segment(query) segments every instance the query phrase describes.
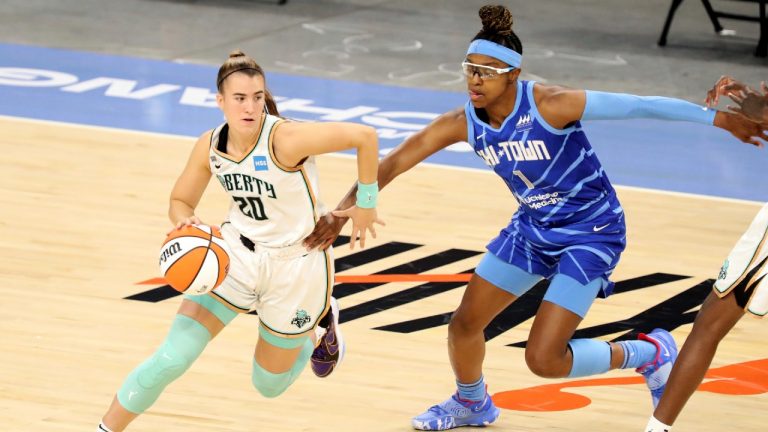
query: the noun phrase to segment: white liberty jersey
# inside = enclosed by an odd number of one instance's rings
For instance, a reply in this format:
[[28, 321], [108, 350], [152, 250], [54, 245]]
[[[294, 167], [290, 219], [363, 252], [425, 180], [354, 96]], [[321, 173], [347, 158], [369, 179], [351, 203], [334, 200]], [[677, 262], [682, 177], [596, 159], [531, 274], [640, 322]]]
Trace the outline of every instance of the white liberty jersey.
[[250, 152], [240, 160], [235, 160], [226, 153], [228, 126], [225, 122], [212, 132], [209, 154], [210, 169], [231, 198], [228, 220], [241, 234], [257, 244], [268, 247], [281, 247], [296, 244], [310, 234], [323, 208], [318, 201], [318, 178], [314, 157], [309, 157], [296, 168], [286, 167], [275, 160], [273, 149], [274, 130], [284, 121], [278, 117], [266, 114], [256, 144]]

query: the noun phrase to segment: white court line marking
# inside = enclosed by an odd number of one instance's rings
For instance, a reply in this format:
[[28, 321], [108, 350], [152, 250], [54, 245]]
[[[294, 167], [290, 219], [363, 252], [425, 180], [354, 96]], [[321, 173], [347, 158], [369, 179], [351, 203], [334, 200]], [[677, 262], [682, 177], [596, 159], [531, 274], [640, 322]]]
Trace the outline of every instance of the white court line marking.
[[[189, 139], [193, 140], [198, 138], [198, 136], [193, 136], [140, 131], [120, 128], [79, 124], [47, 120], [34, 119], [19, 117], [0, 115], [0, 119], [12, 121], [18, 121], [26, 123], [49, 124], [72, 128], [81, 128], [105, 131], [110, 131], [178, 139]], [[703, 199], [714, 201], [763, 206], [765, 202], [757, 200], [749, 200], [698, 194], [663, 190], [650, 188], [618, 185], [614, 184], [614, 189], [634, 191], [649, 193], [656, 193], [665, 195], [683, 197]], [[484, 173], [490, 175], [494, 173], [488, 169], [479, 168], [463, 167], [426, 162], [422, 162], [418, 165], [423, 165], [440, 168], [479, 173]], [[353, 159], [356, 155], [338, 154], [326, 154], [329, 156]]]

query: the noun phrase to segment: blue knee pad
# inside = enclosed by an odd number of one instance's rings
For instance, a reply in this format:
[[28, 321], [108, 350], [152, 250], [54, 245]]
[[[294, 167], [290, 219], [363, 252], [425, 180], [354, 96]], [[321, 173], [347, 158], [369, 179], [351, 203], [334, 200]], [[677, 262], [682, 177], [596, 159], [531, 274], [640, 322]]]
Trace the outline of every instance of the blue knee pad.
[[314, 349], [314, 345], [309, 337], [295, 338], [293, 339], [304, 339], [304, 344], [296, 360], [289, 371], [282, 373], [273, 373], [266, 370], [254, 359], [252, 373], [252, 382], [254, 387], [264, 396], [268, 398], [275, 398], [281, 394], [296, 380], [303, 370], [309, 360]]
[[135, 414], [140, 414], [150, 407], [168, 384], [182, 375], [202, 352], [211, 338], [209, 331], [201, 324], [195, 320], [183, 315], [176, 315], [168, 335], [163, 343], [155, 353], [130, 373], [117, 393], [118, 400], [125, 409]]
[[568, 343], [572, 353], [573, 362], [568, 378], [582, 377], [605, 373], [610, 370], [611, 352], [611, 347], [607, 342], [594, 339], [572, 339]]

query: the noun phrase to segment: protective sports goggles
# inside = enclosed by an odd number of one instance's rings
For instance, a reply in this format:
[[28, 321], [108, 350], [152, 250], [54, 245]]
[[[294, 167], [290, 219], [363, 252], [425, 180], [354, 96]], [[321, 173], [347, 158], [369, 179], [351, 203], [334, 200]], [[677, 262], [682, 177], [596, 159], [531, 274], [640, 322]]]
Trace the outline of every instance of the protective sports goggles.
[[490, 66], [474, 64], [465, 61], [461, 63], [463, 72], [467, 78], [472, 78], [476, 74], [483, 80], [491, 80], [497, 78], [502, 74], [507, 73], [515, 69], [515, 67], [502, 68], [498, 68]]

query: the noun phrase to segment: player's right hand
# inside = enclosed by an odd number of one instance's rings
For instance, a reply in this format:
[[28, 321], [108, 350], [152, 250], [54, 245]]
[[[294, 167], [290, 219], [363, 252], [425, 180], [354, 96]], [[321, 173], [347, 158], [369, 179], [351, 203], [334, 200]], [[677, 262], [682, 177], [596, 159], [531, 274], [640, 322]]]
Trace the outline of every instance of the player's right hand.
[[193, 215], [177, 222], [174, 228], [167, 232], [166, 236], [174, 231], [178, 230], [185, 226], [196, 225], [202, 225], [203, 223], [197, 216]]

